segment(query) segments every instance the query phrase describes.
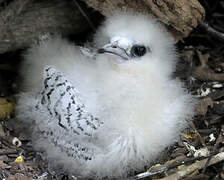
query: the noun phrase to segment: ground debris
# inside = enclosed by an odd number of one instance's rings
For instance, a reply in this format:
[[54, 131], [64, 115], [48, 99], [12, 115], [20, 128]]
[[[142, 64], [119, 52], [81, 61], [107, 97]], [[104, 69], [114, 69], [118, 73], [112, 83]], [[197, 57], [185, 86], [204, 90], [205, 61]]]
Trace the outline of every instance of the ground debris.
[[[146, 169], [146, 172], [138, 172], [132, 179], [143, 179], [147, 177], [155, 179], [169, 180], [176, 179], [192, 180], [199, 179], [224, 179], [223, 167], [224, 155], [224, 95], [224, 43], [218, 38], [198, 28], [191, 33], [188, 37], [181, 42], [178, 42], [177, 46], [180, 52], [180, 58], [175, 76], [181, 79], [187, 87], [198, 99], [198, 104], [196, 110], [196, 115], [192, 122], [183, 134], [179, 142], [167, 149], [167, 158], [157, 161]], [[10, 97], [14, 95], [19, 81], [17, 78], [16, 70], [14, 62], [19, 60], [23, 51], [6, 52], [0, 55], [1, 60], [0, 65], [0, 179], [9, 180], [46, 180], [79, 179], [74, 176], [52, 171], [42, 153], [33, 151], [30, 137], [23, 136], [23, 130], [17, 129], [13, 129], [8, 122], [10, 121], [15, 122], [13, 118], [14, 102]], [[224, 0], [216, 1], [207, 1], [199, 0], [205, 9], [207, 14], [206, 23], [220, 33], [224, 33], [224, 27], [223, 23], [224, 17]], [[3, 4], [16, 1], [0, 0], [0, 11], [3, 7]], [[19, 45], [12, 43], [11, 49], [18, 48]], [[14, 137], [21, 142], [13, 143]], [[21, 48], [27, 46], [27, 42], [21, 46]], [[32, 39], [37, 34], [32, 34]], [[42, 4], [44, 1], [36, 2]], [[131, 180], [130, 176], [127, 180]]]

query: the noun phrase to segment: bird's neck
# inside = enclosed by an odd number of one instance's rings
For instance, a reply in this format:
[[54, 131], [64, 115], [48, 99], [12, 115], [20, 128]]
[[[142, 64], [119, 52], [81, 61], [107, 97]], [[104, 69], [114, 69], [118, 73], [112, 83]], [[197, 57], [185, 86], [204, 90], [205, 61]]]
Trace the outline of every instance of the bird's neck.
[[[143, 65], [141, 66], [137, 64], [127, 64], [120, 66], [109, 66], [107, 63], [107, 67], [105, 66], [103, 70], [99, 70], [98, 82], [99, 90], [99, 100], [105, 108], [105, 113], [110, 113], [106, 115], [119, 121], [122, 117], [126, 119], [131, 123], [131, 121], [135, 122], [136, 120], [141, 121], [145, 121], [147, 115], [145, 113], [150, 111], [152, 112], [150, 116], [155, 116], [157, 111], [161, 108], [156, 107], [161, 104], [160, 101], [161, 87], [162, 83], [158, 76], [150, 71]], [[106, 71], [103, 73], [101, 72]]]

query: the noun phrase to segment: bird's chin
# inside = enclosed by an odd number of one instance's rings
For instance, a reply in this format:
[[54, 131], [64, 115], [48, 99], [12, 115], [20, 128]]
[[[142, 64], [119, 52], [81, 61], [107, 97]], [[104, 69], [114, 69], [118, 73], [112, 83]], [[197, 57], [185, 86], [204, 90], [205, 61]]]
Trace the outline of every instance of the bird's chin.
[[117, 64], [125, 63], [127, 60], [128, 62], [128, 60], [121, 57], [117, 55], [113, 54], [105, 54], [105, 55], [110, 62]]

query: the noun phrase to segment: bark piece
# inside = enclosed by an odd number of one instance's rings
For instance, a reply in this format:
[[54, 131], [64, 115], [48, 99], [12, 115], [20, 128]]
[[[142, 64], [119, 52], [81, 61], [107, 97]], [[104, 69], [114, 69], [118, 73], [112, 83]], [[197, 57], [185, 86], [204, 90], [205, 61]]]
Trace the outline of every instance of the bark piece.
[[135, 11], [142, 12], [151, 13], [161, 21], [167, 25], [172, 33], [175, 35], [176, 39], [180, 39], [187, 36], [192, 30], [194, 28], [199, 24], [197, 23], [204, 19], [205, 13], [204, 9], [197, 0], [84, 0], [90, 6], [101, 12], [104, 15], [108, 16], [112, 14], [116, 10], [124, 10], [131, 9]]

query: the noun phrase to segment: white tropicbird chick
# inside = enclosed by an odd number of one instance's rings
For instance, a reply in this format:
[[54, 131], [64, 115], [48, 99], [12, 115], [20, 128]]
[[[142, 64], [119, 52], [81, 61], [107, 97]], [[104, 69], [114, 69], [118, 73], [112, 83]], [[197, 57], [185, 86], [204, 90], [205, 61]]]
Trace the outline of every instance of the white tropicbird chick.
[[29, 125], [32, 132], [33, 143], [36, 148], [40, 148], [46, 152], [49, 159], [55, 164], [59, 164], [73, 173], [82, 177], [90, 177], [98, 179], [105, 177], [124, 177], [135, 171], [143, 170], [146, 165], [151, 162], [168, 146], [177, 140], [181, 130], [186, 126], [186, 119], [192, 117], [193, 113], [194, 101], [192, 97], [182, 86], [179, 82], [170, 78], [175, 69], [176, 55], [171, 37], [162, 26], [148, 15], [129, 13], [118, 13], [118, 14], [108, 18], [98, 31], [95, 37], [95, 44], [99, 49], [94, 56], [84, 56], [80, 48], [60, 38], [53, 38], [31, 48], [26, 55], [21, 73], [24, 79], [23, 85], [25, 93], [20, 95], [17, 108], [17, 117]]

